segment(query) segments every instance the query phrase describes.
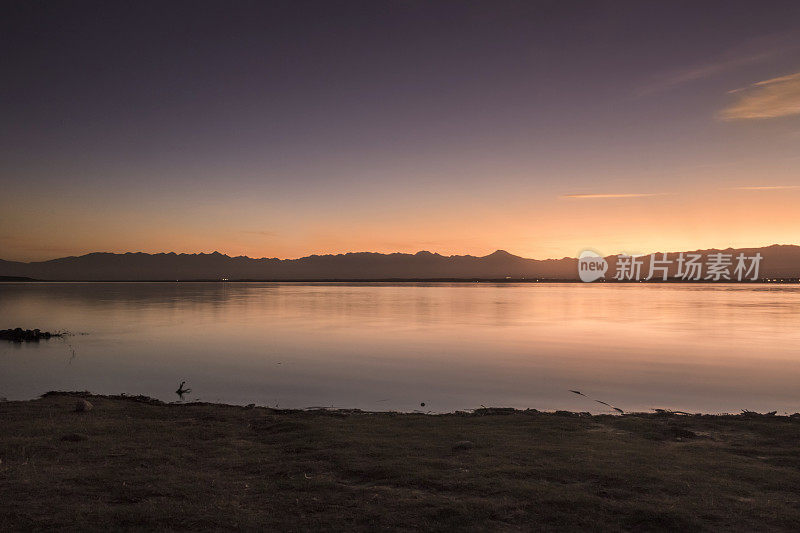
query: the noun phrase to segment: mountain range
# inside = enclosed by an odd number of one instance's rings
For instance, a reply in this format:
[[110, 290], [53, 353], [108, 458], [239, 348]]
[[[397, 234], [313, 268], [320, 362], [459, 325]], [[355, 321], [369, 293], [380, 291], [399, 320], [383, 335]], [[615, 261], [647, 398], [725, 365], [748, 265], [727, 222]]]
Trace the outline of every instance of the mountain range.
[[[144, 253], [96, 253], [35, 262], [0, 261], [0, 277], [25, 277], [40, 280], [64, 281], [175, 280], [380, 280], [403, 279], [519, 279], [576, 280], [578, 260], [570, 257], [542, 260], [528, 259], [499, 250], [486, 256], [455, 255], [449, 256], [423, 251], [414, 254], [398, 253], [385, 254], [365, 252], [330, 255], [313, 255], [297, 259], [233, 257], [216, 252], [208, 254]], [[755, 255], [761, 253], [760, 278], [800, 278], [800, 245], [774, 245], [760, 248], [695, 250], [705, 258], [714, 253]], [[606, 256], [609, 266], [608, 279], [614, 275], [617, 256]], [[674, 260], [678, 255], [672, 251], [667, 258]], [[643, 270], [647, 270], [648, 262], [645, 256]], [[674, 275], [675, 266], [669, 272]]]

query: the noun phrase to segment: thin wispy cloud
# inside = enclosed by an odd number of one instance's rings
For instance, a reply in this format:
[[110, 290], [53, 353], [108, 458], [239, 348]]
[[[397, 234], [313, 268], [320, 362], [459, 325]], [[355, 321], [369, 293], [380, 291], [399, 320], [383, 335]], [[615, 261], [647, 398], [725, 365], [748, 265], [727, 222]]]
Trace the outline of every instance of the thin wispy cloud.
[[600, 194], [572, 194], [562, 195], [561, 198], [570, 199], [613, 199], [636, 198], [659, 196], [663, 196], [669, 193], [602, 193]]
[[730, 188], [733, 190], [746, 190], [750, 191], [773, 190], [798, 189], [800, 189], [800, 185], [776, 185], [772, 186], [743, 186]]
[[634, 90], [635, 95], [640, 96], [665, 91], [697, 81], [768, 62], [782, 56], [796, 52], [800, 46], [800, 34], [796, 31], [790, 31], [773, 34], [750, 40], [716, 57], [704, 62], [657, 74], [646, 83]]
[[679, 86], [753, 64], [759, 63], [768, 59], [777, 54], [777, 50], [751, 54], [696, 66], [663, 74], [653, 79], [650, 83], [638, 88], [635, 93], [640, 96], [667, 90]]
[[751, 119], [767, 119], [800, 114], [800, 72], [757, 82], [748, 87], [733, 90], [729, 93], [739, 95], [738, 101], [720, 112], [718, 117], [725, 121]]

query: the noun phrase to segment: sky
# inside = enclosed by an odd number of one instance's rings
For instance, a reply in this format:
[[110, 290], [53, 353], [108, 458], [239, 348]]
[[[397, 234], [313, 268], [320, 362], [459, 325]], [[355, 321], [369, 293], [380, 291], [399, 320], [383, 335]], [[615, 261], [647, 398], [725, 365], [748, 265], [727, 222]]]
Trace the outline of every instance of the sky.
[[533, 259], [575, 256], [586, 249], [612, 254], [800, 243], [800, 2], [758, 1], [411, 1], [62, 2], [5, 0], [0, 9], [0, 259], [30, 261], [95, 252], [210, 252], [280, 258], [359, 251], [487, 255], [498, 248]]

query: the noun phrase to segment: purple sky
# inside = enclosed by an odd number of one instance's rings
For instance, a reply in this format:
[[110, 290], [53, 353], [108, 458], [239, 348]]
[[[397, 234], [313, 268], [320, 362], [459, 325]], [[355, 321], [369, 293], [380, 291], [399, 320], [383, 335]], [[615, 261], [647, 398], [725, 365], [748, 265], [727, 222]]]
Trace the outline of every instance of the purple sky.
[[800, 230], [800, 2], [749, 1], [559, 2], [384, 2], [65, 2], [5, 1], [0, 19], [0, 186], [0, 258], [30, 260], [97, 251], [212, 251], [259, 256], [295, 257], [315, 253], [369, 250], [484, 254], [498, 248], [533, 257], [575, 255], [586, 246], [608, 253], [790, 242]]

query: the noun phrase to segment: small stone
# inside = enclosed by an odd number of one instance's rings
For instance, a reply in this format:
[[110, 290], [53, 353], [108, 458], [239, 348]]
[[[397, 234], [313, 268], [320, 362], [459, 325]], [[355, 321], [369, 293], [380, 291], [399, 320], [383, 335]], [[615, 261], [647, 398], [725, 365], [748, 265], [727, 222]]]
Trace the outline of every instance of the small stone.
[[454, 444], [452, 449], [454, 450], [452, 451], [459, 451], [473, 449], [474, 445], [471, 441], [465, 440], [461, 441], [459, 441]]
[[71, 434], [66, 434], [60, 439], [63, 441], [77, 442], [82, 441], [88, 440], [88, 437], [84, 435], [76, 433], [69, 433]]
[[92, 410], [93, 406], [89, 401], [83, 399], [79, 399], [76, 404], [75, 409], [76, 412], [84, 412]]

